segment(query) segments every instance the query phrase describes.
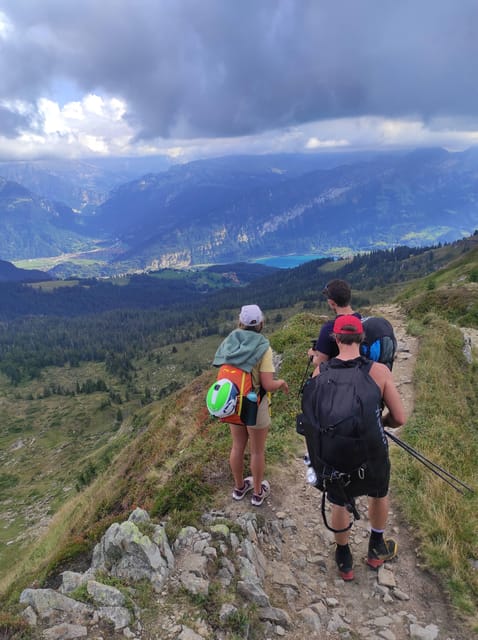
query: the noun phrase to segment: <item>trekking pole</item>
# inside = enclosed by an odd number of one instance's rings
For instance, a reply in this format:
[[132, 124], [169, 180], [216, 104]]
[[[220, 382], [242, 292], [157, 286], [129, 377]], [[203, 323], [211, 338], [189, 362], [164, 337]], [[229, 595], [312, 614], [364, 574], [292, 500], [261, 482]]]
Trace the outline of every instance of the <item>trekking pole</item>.
[[465, 492], [459, 487], [452, 483], [455, 482], [469, 492], [474, 493], [474, 489], [469, 486], [440, 466], [427, 458], [408, 444], [404, 442], [390, 432], [385, 430], [386, 435], [393, 441], [407, 452], [413, 457], [419, 461], [437, 476], [448, 484], [458, 492], [465, 496]]
[[299, 397], [303, 390], [308, 373], [310, 365], [312, 361], [313, 356], [310, 356], [308, 362], [307, 366], [300, 384], [298, 393], [298, 397]]
[[443, 468], [427, 458], [422, 454], [414, 449], [408, 444], [402, 441], [386, 430], [386, 434], [395, 442], [411, 455], [439, 477], [450, 485], [458, 492], [464, 495], [464, 491], [451, 482], [446, 478], [449, 478], [463, 487], [473, 494], [474, 490]]
[[426, 463], [430, 466], [434, 468], [449, 478], [456, 482], [469, 491], [473, 493], [475, 491], [470, 487], [445, 469], [426, 457], [422, 454], [403, 441], [393, 434], [386, 432], [389, 437], [403, 448], [413, 456], [424, 464]]
[[[310, 364], [312, 363], [313, 357], [314, 356], [309, 356], [307, 366], [305, 370], [304, 374], [299, 387], [298, 396], [299, 397], [303, 390], [303, 388], [305, 384], [306, 379], [308, 375]], [[315, 340], [311, 340], [312, 346], [313, 349], [315, 346], [316, 341]]]

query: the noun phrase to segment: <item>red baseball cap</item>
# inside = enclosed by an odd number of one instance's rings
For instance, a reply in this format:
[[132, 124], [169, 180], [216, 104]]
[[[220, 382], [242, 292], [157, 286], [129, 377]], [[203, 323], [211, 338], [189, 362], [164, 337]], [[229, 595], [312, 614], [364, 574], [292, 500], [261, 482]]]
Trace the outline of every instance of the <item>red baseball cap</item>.
[[363, 326], [360, 319], [356, 316], [352, 315], [341, 315], [337, 317], [334, 323], [333, 329], [333, 333], [338, 334], [352, 335], [357, 334], [363, 333]]

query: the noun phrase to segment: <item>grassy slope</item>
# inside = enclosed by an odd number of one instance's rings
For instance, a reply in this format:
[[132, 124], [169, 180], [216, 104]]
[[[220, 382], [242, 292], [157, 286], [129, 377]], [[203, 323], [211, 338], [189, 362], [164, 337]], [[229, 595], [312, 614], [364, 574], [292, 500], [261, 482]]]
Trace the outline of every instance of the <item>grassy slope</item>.
[[[96, 474], [106, 470], [113, 459], [144, 425], [140, 409], [144, 400], [145, 389], [149, 389], [152, 399], [158, 398], [173, 382], [181, 386], [194, 379], [198, 372], [209, 366], [210, 353], [217, 341], [217, 337], [204, 339], [196, 350], [186, 343], [178, 344], [174, 351], [169, 347], [158, 349], [148, 359], [136, 360], [133, 381], [129, 384], [122, 384], [106, 372], [103, 363], [89, 363], [76, 367], [50, 367], [42, 372], [41, 378], [12, 387], [5, 378], [0, 377], [0, 407], [2, 414], [0, 429], [0, 514], [3, 525], [0, 529], [0, 575], [5, 575], [17, 562], [17, 556], [42, 531], [59, 508], [72, 497], [76, 498], [76, 487], [83, 488]], [[45, 389], [59, 385], [62, 389], [72, 391], [89, 380], [103, 379], [110, 390], [121, 397], [121, 403], [110, 399], [109, 392], [69, 395], [52, 394], [45, 397]], [[118, 421], [118, 410], [122, 415]]]
[[[409, 317], [409, 330], [420, 337], [420, 352], [414, 376], [415, 408], [404, 433], [406, 440], [416, 449], [478, 491], [478, 424], [476, 411], [478, 402], [478, 355], [475, 350], [473, 362], [469, 363], [464, 355], [462, 334], [458, 327], [478, 328], [478, 250], [474, 249], [468, 254], [457, 258], [447, 267], [407, 288], [399, 297]], [[478, 495], [468, 493], [463, 496], [446, 487], [443, 482], [409, 456], [397, 455], [394, 461], [394, 483], [400, 494], [403, 510], [421, 538], [421, 550], [425, 563], [442, 576], [453, 601], [460, 611], [468, 615], [478, 630], [478, 573], [470, 567], [478, 558]]]
[[[159, 517], [167, 516], [171, 536], [183, 524], [194, 522], [206, 506], [213, 503], [213, 495], [231, 480], [228, 464], [229, 439], [228, 428], [208, 416], [204, 403], [205, 391], [214, 378], [214, 372], [209, 369], [182, 390], [163, 400], [153, 402], [135, 412], [130, 426], [138, 435], [118, 453], [110, 465], [85, 490], [73, 494], [53, 516], [49, 527], [42, 537], [31, 544], [29, 553], [23, 546], [24, 561], [11, 564], [0, 581], [0, 591], [12, 604], [17, 601], [19, 590], [34, 580], [42, 582], [54, 566], [61, 566], [74, 555], [89, 550], [111, 521], [125, 519], [135, 505], [140, 505]], [[278, 395], [274, 404], [275, 424], [274, 435], [268, 440], [268, 458], [271, 464], [282, 462], [297, 445], [297, 437], [293, 428], [299, 405], [297, 391], [304, 372], [304, 348], [301, 336], [310, 330], [311, 322], [317, 323], [317, 317], [302, 315], [294, 318], [288, 327], [274, 335], [275, 347], [284, 354], [283, 373], [292, 384], [291, 403]], [[209, 343], [206, 350], [210, 362], [213, 347]]]
[[[478, 456], [478, 436], [476, 414], [478, 379], [478, 367], [476, 362], [472, 365], [467, 363], [462, 351], [463, 343], [461, 332], [436, 315], [429, 312], [420, 324], [414, 322], [410, 327], [420, 336], [420, 354], [415, 371], [414, 380], [416, 394], [415, 409], [404, 431], [404, 439], [421, 453], [478, 491], [478, 475], [476, 467]], [[456, 492], [410, 456], [397, 451], [393, 463], [393, 480], [395, 488], [399, 493], [403, 512], [416, 529], [421, 540], [421, 554], [426, 564], [441, 574], [456, 606], [462, 611], [475, 616], [478, 602], [478, 574], [470, 568], [470, 562], [478, 558], [478, 495], [468, 493], [464, 496]]]

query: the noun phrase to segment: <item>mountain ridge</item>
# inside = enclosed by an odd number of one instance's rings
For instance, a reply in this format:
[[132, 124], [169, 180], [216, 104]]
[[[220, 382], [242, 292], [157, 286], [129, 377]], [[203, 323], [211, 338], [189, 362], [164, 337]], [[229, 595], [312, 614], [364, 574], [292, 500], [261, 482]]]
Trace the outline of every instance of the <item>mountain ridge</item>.
[[62, 261], [73, 260], [101, 275], [102, 264], [106, 274], [172, 267], [179, 267], [249, 260], [283, 254], [316, 254], [334, 257], [401, 245], [420, 246], [453, 241], [473, 232], [478, 226], [478, 187], [475, 177], [478, 171], [478, 156], [474, 148], [453, 154], [443, 149], [430, 149], [398, 154], [339, 157], [335, 163], [330, 159], [299, 154], [256, 157], [227, 157], [175, 165], [163, 172], [144, 175], [140, 178], [117, 186], [105, 202], [76, 214], [70, 208], [34, 195], [12, 198], [4, 178], [0, 195], [0, 257], [12, 260], [70, 254]]
[[[137, 201], [140, 223], [122, 230], [114, 224], [119, 236], [130, 248], [124, 255], [143, 259], [143, 265], [153, 258], [162, 266], [178, 261], [187, 264], [250, 258], [259, 255], [277, 255], [289, 253], [347, 254], [404, 244], [419, 246], [432, 238], [434, 242], [450, 241], [462, 236], [467, 227], [471, 233], [478, 222], [475, 205], [478, 194], [473, 170], [462, 167], [460, 156], [438, 149], [397, 157], [393, 156], [306, 173], [286, 180], [275, 180], [264, 186], [258, 185], [235, 198], [229, 191], [223, 204], [202, 198], [204, 210], [187, 211], [187, 203], [197, 197], [193, 184], [189, 194], [187, 182], [183, 180], [174, 199], [163, 200], [162, 192], [156, 183], [144, 184]], [[120, 201], [126, 196], [123, 191], [98, 208], [98, 221], [112, 215], [119, 220], [125, 219]], [[141, 241], [134, 237], [141, 228]], [[182, 230], [183, 216], [188, 228]], [[217, 184], [212, 188], [217, 195]]]

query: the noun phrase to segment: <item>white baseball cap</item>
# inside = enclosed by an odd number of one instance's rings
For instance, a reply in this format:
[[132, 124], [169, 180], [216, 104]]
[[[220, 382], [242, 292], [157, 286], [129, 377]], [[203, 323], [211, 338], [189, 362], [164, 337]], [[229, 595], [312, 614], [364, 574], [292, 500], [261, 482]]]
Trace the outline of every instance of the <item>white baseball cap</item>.
[[240, 322], [245, 326], [255, 326], [263, 322], [263, 315], [261, 310], [258, 305], [246, 305], [242, 307], [239, 317]]

